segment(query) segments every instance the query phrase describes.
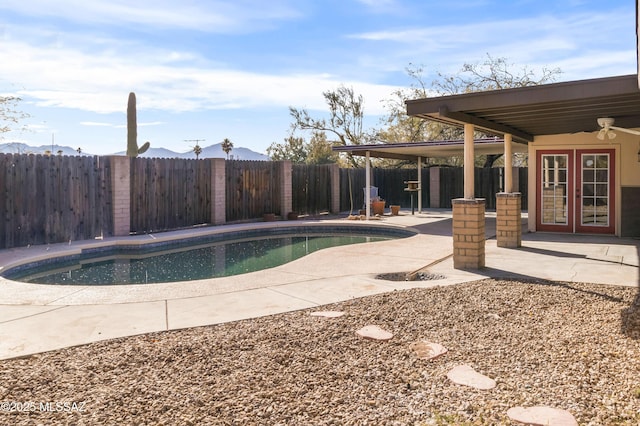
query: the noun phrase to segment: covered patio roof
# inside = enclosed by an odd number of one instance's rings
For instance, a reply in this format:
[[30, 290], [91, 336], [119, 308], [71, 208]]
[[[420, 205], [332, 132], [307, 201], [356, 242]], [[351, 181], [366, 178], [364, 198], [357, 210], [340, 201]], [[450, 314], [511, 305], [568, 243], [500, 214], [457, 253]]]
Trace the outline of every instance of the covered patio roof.
[[[353, 145], [333, 147], [333, 150], [339, 152], [346, 152], [358, 156], [366, 156], [367, 151], [373, 157], [416, 161], [418, 157], [427, 158], [445, 158], [463, 155], [464, 140], [451, 140], [449, 141], [438, 141], [384, 144]], [[504, 140], [497, 138], [490, 138], [488, 139], [478, 139], [474, 142], [476, 154], [504, 154]], [[527, 152], [527, 145], [514, 144], [513, 148], [513, 152]]]
[[476, 128], [497, 135], [511, 134], [516, 142], [533, 142], [533, 136], [598, 131], [599, 127], [596, 120], [600, 117], [615, 117], [615, 126], [634, 128], [640, 127], [640, 91], [638, 87], [638, 75], [629, 75], [558, 83], [447, 96], [412, 100], [406, 101], [408, 115], [455, 125], [473, 124]]

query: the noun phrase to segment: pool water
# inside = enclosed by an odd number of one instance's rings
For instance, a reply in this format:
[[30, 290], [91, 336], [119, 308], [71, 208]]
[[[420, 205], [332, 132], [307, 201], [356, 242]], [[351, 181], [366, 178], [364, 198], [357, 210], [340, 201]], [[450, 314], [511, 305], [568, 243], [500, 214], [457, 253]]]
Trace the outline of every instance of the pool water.
[[187, 248], [183, 247], [149, 253], [135, 254], [116, 254], [88, 259], [65, 260], [20, 271], [6, 278], [18, 281], [31, 283], [73, 285], [106, 285], [160, 283], [197, 280], [241, 274], [270, 268], [284, 264], [318, 250], [330, 247], [351, 244], [387, 240], [392, 237], [353, 235], [290, 235], [247, 240], [225, 241]]

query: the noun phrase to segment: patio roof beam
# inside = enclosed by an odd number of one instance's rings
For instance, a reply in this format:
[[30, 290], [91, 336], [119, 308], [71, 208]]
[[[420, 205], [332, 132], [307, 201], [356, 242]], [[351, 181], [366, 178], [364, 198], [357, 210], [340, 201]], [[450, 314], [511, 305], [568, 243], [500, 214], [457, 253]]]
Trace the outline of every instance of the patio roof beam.
[[487, 120], [468, 114], [460, 112], [449, 111], [446, 106], [439, 107], [438, 116], [448, 121], [456, 123], [460, 125], [468, 124], [472, 124], [477, 127], [499, 135], [506, 134], [510, 134], [516, 138], [526, 142], [533, 142], [533, 135], [506, 125]]

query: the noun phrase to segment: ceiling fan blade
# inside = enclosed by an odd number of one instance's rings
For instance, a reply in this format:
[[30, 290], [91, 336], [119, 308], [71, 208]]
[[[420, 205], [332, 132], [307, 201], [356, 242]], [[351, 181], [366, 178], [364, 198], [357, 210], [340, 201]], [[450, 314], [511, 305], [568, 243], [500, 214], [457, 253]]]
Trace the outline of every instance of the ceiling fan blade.
[[597, 137], [600, 140], [604, 140], [607, 132], [608, 131], [603, 128], [598, 132]]
[[615, 130], [631, 134], [640, 136], [640, 131], [624, 128], [619, 127], [615, 126], [609, 126], [610, 129], [615, 129]]

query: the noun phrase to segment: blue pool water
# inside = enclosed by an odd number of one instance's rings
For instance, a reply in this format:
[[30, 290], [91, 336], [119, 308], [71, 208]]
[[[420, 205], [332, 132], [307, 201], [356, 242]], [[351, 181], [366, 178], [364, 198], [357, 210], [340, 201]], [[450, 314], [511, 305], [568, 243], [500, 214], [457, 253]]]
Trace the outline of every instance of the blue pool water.
[[261, 270], [278, 266], [325, 248], [356, 243], [380, 241], [408, 235], [360, 235], [353, 233], [320, 234], [252, 235], [241, 239], [216, 241], [190, 240], [169, 244], [148, 245], [142, 249], [136, 246], [84, 251], [83, 255], [74, 255], [12, 269], [3, 274], [6, 278], [29, 283], [75, 285], [109, 285], [159, 283], [196, 280], [234, 275]]

